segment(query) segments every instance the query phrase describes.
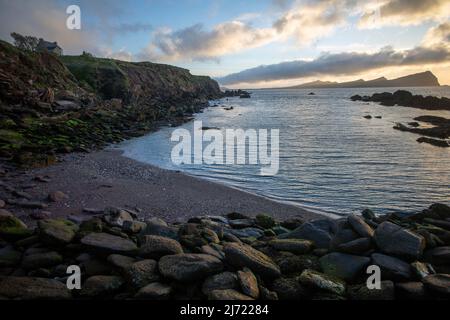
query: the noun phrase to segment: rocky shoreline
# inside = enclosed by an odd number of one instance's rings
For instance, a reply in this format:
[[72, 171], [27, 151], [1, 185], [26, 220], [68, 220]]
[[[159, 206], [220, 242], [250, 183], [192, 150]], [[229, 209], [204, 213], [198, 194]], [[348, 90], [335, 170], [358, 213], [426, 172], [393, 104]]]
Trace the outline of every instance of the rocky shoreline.
[[[269, 215], [261, 214], [253, 218], [235, 212], [220, 216], [200, 216], [191, 218], [186, 222], [169, 224], [157, 217], [141, 219], [142, 214], [129, 209], [109, 208], [94, 213], [90, 219], [76, 222], [62, 219], [42, 219], [35, 229], [28, 228], [23, 222], [6, 210], [0, 209], [0, 298], [5, 299], [74, 299], [159, 300], [165, 299], [214, 300], [299, 300], [304, 299], [331, 300], [449, 299], [450, 295], [450, 207], [442, 204], [433, 204], [430, 208], [416, 214], [405, 216], [394, 214], [377, 217], [369, 210], [337, 220], [321, 219], [305, 222], [300, 219], [277, 221]], [[67, 268], [74, 265], [81, 268], [82, 285], [80, 290], [68, 290], [66, 284], [68, 277]], [[372, 264], [381, 269], [381, 288], [371, 290], [366, 286], [367, 268]]]

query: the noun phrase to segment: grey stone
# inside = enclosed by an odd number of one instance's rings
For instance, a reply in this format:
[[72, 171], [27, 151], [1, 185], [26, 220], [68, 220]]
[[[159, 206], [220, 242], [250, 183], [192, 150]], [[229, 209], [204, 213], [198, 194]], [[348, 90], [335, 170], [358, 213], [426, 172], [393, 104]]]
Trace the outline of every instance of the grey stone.
[[208, 295], [211, 291], [215, 290], [234, 289], [238, 289], [238, 278], [236, 274], [228, 271], [210, 276], [203, 281], [202, 290], [203, 294]]
[[322, 219], [305, 223], [296, 229], [288, 233], [279, 236], [280, 239], [286, 239], [290, 238], [310, 240], [314, 242], [315, 246], [319, 248], [329, 248], [335, 226], [334, 222], [328, 219]]
[[172, 288], [168, 285], [157, 282], [153, 282], [144, 287], [139, 290], [135, 296], [136, 299], [149, 300], [167, 300], [169, 299], [172, 292]]
[[394, 283], [388, 280], [386, 281], [381, 281], [380, 285], [380, 289], [369, 289], [366, 284], [350, 286], [348, 286], [348, 293], [349, 297], [353, 300], [395, 300], [395, 290]]
[[111, 235], [106, 233], [91, 233], [81, 239], [81, 243], [91, 249], [97, 251], [108, 253], [129, 254], [134, 254], [137, 250], [137, 246], [133, 241], [116, 236]]
[[407, 280], [411, 278], [411, 269], [409, 264], [397, 258], [377, 253], [371, 255], [372, 260], [371, 264], [375, 265], [380, 267], [382, 279], [391, 280]]
[[355, 215], [349, 215], [347, 219], [348, 222], [352, 227], [361, 237], [366, 238], [372, 238], [374, 234], [374, 230], [360, 217]]
[[279, 251], [284, 251], [291, 252], [297, 254], [303, 254], [307, 253], [312, 250], [313, 246], [313, 242], [309, 240], [293, 239], [276, 239], [270, 241], [269, 244], [271, 246], [275, 249]]
[[450, 296], [450, 275], [448, 274], [434, 274], [436, 275], [431, 275], [424, 278], [423, 281], [424, 285], [430, 290], [436, 293], [441, 294], [446, 296]]
[[318, 289], [339, 295], [345, 294], [346, 286], [345, 282], [335, 277], [321, 273], [314, 270], [308, 269], [303, 271], [299, 278], [300, 283], [307, 287], [314, 289]]
[[25, 256], [22, 261], [22, 267], [26, 269], [32, 269], [45, 268], [55, 266], [63, 262], [63, 258], [59, 253], [55, 252], [45, 252], [43, 253], [39, 253], [31, 255]]
[[246, 295], [251, 297], [255, 299], [258, 299], [260, 294], [258, 284], [257, 278], [249, 268], [244, 268], [242, 271], [238, 271], [238, 277], [242, 292]]
[[179, 242], [173, 239], [159, 236], [144, 236], [143, 240], [143, 244], [141, 246], [139, 250], [139, 256], [147, 258], [154, 258], [158, 259], [165, 255], [170, 255], [183, 253], [183, 250]]
[[79, 293], [79, 295], [85, 297], [96, 298], [113, 294], [119, 291], [124, 284], [124, 280], [120, 277], [116, 276], [110, 276], [96, 275], [98, 276], [93, 276], [87, 279], [82, 286], [82, 288]]
[[134, 263], [125, 270], [125, 276], [127, 280], [135, 289], [139, 289], [146, 286], [151, 283], [159, 281], [160, 277], [158, 273], [158, 263], [154, 260], [143, 260]]
[[74, 238], [78, 230], [78, 226], [72, 222], [67, 220], [59, 219], [50, 219], [46, 220], [42, 220], [38, 222], [39, 233], [42, 241], [50, 245], [65, 245], [71, 242]]
[[417, 259], [421, 257], [425, 246], [425, 241], [423, 237], [390, 222], [384, 222], [376, 229], [374, 238], [377, 245], [382, 252], [402, 258], [411, 259]]
[[255, 249], [250, 246], [245, 244], [233, 243], [227, 243], [224, 247], [224, 251], [227, 261], [232, 265], [239, 268], [243, 267], [247, 267], [259, 275], [263, 277], [271, 278], [275, 278], [281, 275], [280, 269], [273, 260], [263, 253]]
[[221, 261], [214, 256], [203, 254], [178, 254], [176, 255], [170, 255], [162, 257], [159, 262], [159, 270], [163, 276], [172, 279], [183, 282], [193, 282], [219, 272], [223, 270], [223, 265]]
[[11, 299], [34, 300], [65, 300], [71, 298], [71, 293], [67, 288], [66, 284], [52, 279], [37, 278], [31, 277], [8, 277], [0, 281], [0, 295]]

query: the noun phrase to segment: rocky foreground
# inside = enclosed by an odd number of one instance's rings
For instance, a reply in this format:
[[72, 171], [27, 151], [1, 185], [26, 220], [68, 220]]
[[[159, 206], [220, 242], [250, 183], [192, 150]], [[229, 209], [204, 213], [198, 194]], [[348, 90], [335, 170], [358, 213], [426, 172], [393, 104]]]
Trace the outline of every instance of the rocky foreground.
[[[225, 216], [201, 216], [192, 218], [186, 223], [169, 224], [158, 218], [139, 219], [140, 213], [118, 208], [108, 208], [101, 212], [92, 212], [92, 217], [82, 221], [55, 219], [40, 220], [34, 231], [6, 210], [0, 208], [0, 298], [6, 299], [147, 299], [276, 300], [296, 300], [300, 299], [339, 300], [446, 299], [450, 296], [450, 206], [435, 204], [428, 209], [406, 217], [393, 214], [377, 217], [369, 210], [338, 220], [322, 219], [306, 222], [296, 219], [278, 222], [268, 215], [259, 215], [252, 219], [238, 213], [231, 213]], [[82, 273], [81, 290], [67, 290], [67, 268], [71, 265], [80, 266]], [[369, 290], [366, 285], [368, 275], [366, 271], [371, 264], [381, 268], [381, 290]]]

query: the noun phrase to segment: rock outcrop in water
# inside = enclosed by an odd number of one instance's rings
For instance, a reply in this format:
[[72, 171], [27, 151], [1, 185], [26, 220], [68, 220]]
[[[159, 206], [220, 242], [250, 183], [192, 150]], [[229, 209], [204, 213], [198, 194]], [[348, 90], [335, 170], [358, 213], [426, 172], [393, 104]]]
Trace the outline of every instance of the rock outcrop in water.
[[[397, 130], [409, 132], [426, 136], [427, 137], [422, 137], [417, 140], [420, 143], [426, 143], [434, 145], [440, 147], [450, 147], [449, 141], [445, 140], [450, 138], [450, 120], [442, 117], [432, 116], [420, 116], [415, 118], [414, 117], [415, 122], [411, 122], [406, 125], [401, 123], [397, 123], [393, 128]], [[421, 122], [433, 125], [433, 127], [428, 127], [422, 128], [420, 122]]]
[[48, 53], [24, 52], [5, 42], [0, 41], [0, 156], [25, 166], [38, 166], [47, 165], [55, 161], [55, 154], [73, 151], [83, 151], [127, 138], [144, 134], [162, 122], [179, 123], [186, 120], [192, 113], [200, 111], [206, 105], [209, 99], [222, 97], [218, 83], [208, 77], [194, 76], [187, 70], [171, 66], [149, 63], [132, 63], [109, 59], [95, 58], [88, 54], [58, 57]]
[[351, 101], [378, 102], [384, 106], [395, 106], [395, 105], [422, 109], [433, 110], [450, 110], [450, 99], [445, 97], [438, 97], [417, 95], [413, 95], [411, 92], [403, 90], [399, 90], [393, 93], [387, 92], [380, 93], [376, 93], [371, 96], [365, 96], [355, 95], [351, 97]]
[[[324, 219], [306, 222], [295, 219], [279, 222], [264, 214], [252, 219], [236, 212], [223, 216], [198, 216], [184, 223], [169, 224], [158, 218], [139, 220], [140, 213], [128, 209], [108, 208], [91, 218], [83, 220], [46, 219], [39, 221], [37, 228], [31, 229], [5, 209], [0, 209], [0, 298], [32, 300], [55, 299], [137, 299], [152, 300], [175, 299], [248, 300], [297, 300], [301, 299], [338, 300], [448, 299], [450, 294], [450, 207], [443, 204], [435, 204], [422, 212], [408, 216], [393, 214], [377, 217], [369, 210], [337, 220]], [[67, 267], [73, 265], [80, 266], [82, 274], [81, 290], [67, 290]], [[381, 272], [381, 283], [379, 289], [370, 289], [366, 286], [368, 266], [377, 266]]]

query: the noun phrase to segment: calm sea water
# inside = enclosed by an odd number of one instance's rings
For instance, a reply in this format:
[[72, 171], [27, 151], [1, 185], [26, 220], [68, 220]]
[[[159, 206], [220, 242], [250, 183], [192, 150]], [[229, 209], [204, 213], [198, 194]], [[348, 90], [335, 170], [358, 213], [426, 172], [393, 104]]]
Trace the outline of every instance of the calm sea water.
[[[204, 126], [223, 128], [239, 128], [246, 129], [271, 128], [280, 129], [280, 168], [277, 176], [267, 177], [259, 175], [260, 166], [248, 165], [191, 165], [175, 166], [170, 159], [171, 149], [176, 143], [169, 142], [173, 128], [163, 128], [159, 131], [146, 136], [125, 142], [119, 146], [127, 157], [168, 169], [180, 170], [189, 174], [209, 179], [273, 199], [327, 212], [342, 215], [358, 212], [365, 208], [370, 208], [379, 213], [398, 211], [408, 212], [422, 209], [435, 202], [450, 203], [450, 150], [416, 142], [419, 135], [393, 130], [394, 122], [409, 122], [419, 115], [434, 115], [450, 118], [450, 111], [431, 111], [402, 107], [384, 107], [375, 103], [353, 102], [348, 98], [354, 94], [363, 95], [386, 91], [394, 92], [396, 88], [372, 89], [254, 90], [251, 99], [230, 98], [219, 101], [220, 105], [233, 106], [235, 110], [227, 111], [221, 107], [209, 108], [195, 118], [203, 121]], [[446, 87], [436, 88], [407, 88], [414, 93], [450, 97], [450, 89]], [[362, 117], [369, 114], [383, 118], [368, 120]], [[192, 131], [193, 122], [181, 126]], [[307, 95], [312, 90], [316, 95]]]

